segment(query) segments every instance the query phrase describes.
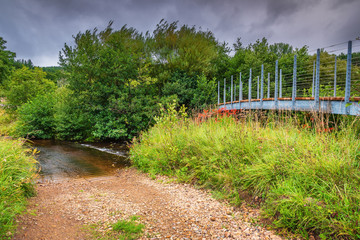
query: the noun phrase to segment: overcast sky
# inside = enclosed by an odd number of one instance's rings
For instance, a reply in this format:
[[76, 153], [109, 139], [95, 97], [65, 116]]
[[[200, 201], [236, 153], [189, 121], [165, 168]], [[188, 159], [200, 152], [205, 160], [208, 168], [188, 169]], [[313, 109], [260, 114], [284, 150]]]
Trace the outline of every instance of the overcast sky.
[[289, 43], [295, 47], [309, 46], [310, 50], [354, 39], [360, 35], [360, 0], [200, 0], [0, 0], [0, 34], [7, 42], [7, 49], [16, 52], [18, 59], [31, 59], [37, 66], [51, 66], [58, 65], [58, 54], [65, 42], [73, 45], [72, 35], [96, 27], [101, 30], [105, 28], [110, 20], [114, 21], [113, 29], [118, 29], [125, 24], [136, 29], [141, 32], [153, 31], [156, 25], [163, 18], [169, 22], [179, 21], [179, 25], [185, 24], [200, 27], [204, 30], [209, 30], [213, 32], [218, 40], [227, 42], [231, 47], [237, 37], [241, 37], [242, 41], [245, 46], [263, 37], [267, 38], [270, 43], [281, 42]]

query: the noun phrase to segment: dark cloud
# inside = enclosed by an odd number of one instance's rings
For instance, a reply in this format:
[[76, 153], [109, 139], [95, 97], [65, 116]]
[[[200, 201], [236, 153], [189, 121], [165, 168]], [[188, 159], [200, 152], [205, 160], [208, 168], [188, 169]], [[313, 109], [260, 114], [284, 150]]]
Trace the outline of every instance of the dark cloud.
[[104, 29], [110, 20], [114, 20], [113, 28], [119, 28], [126, 24], [142, 32], [148, 31], [152, 32], [162, 18], [170, 22], [179, 20], [179, 25], [186, 24], [191, 26], [195, 25], [203, 29], [212, 31], [219, 40], [228, 42], [230, 46], [239, 36], [245, 45], [263, 37], [267, 37], [271, 43], [276, 42], [285, 42], [298, 47], [309, 44], [310, 48], [322, 47], [335, 42], [351, 39], [360, 34], [359, 24], [360, 18], [358, 12], [360, 8], [360, 1], [354, 0], [221, 0], [125, 0], [0, 0], [0, 35], [7, 41], [7, 48], [17, 53], [18, 58], [32, 59], [36, 65], [56, 65], [58, 60], [58, 53], [66, 42], [72, 44], [72, 36], [79, 32], [95, 28]]
[[277, 19], [282, 18], [280, 19], [289, 18], [295, 13], [301, 11], [304, 9], [310, 8], [320, 2], [320, 0], [286, 0], [288, 1], [280, 0], [268, 0], [266, 6], [266, 13], [267, 17], [265, 22], [267, 25], [275, 23]]
[[343, 7], [342, 6], [350, 4], [350, 5], [354, 3], [358, 2], [358, 0], [333, 0], [335, 1], [331, 1], [331, 7], [335, 9], [339, 7]]

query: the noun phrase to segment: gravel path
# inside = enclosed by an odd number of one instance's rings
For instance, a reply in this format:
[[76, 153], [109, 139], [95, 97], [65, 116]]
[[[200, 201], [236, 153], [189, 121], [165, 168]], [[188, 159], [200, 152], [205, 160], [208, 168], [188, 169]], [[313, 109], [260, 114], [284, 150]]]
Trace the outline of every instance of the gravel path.
[[196, 189], [192, 186], [185, 184], [171, 183], [170, 179], [163, 177], [159, 177], [155, 180], [151, 180], [147, 175], [140, 173], [133, 169], [122, 169], [114, 176], [84, 179], [84, 178], [54, 183], [38, 184], [38, 195], [30, 200], [27, 214], [18, 219], [19, 225], [18, 232], [14, 239], [90, 239], [89, 232], [84, 230], [83, 225], [96, 224], [100, 225], [100, 231], [108, 231], [111, 223], [115, 222], [121, 219], [128, 219], [133, 215], [140, 215], [140, 221], [145, 224], [146, 228], [142, 239], [283, 239], [273, 233], [261, 227], [250, 224], [251, 220], [258, 216], [258, 211], [244, 206], [235, 209], [210, 197], [208, 192]]

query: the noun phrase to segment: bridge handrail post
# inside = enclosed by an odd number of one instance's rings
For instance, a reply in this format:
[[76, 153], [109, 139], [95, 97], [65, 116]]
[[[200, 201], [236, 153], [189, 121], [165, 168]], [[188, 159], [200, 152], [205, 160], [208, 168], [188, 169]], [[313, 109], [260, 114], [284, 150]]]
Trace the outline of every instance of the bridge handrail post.
[[233, 75], [231, 75], [231, 110], [233, 107]]
[[316, 66], [316, 73], [315, 90], [315, 97], [314, 95], [315, 107], [318, 111], [320, 107], [319, 93], [320, 87], [320, 49], [317, 49]]
[[218, 105], [220, 105], [220, 81], [218, 81]]
[[313, 75], [312, 90], [312, 97], [314, 97], [314, 96], [315, 90], [314, 92], [315, 88], [315, 75], [316, 71], [315, 73], [316, 69], [315, 71], [316, 67], [316, 61], [314, 61], [313, 64]]
[[234, 102], [236, 102], [236, 81], [234, 84]]
[[293, 78], [292, 95], [292, 104], [294, 111], [295, 109], [295, 103], [297, 92], [297, 55], [294, 55], [293, 72]]
[[239, 74], [239, 107], [241, 110], [241, 100], [243, 99], [242, 90], [242, 80], [241, 71]]
[[[350, 98], [351, 84], [351, 69], [352, 51], [352, 41], [349, 41], [348, 44], [347, 62], [346, 77], [345, 94], [345, 107], [349, 102]], [[347, 106], [345, 109], [346, 114], [350, 114], [350, 106]]]
[[257, 76], [257, 99], [258, 99], [261, 97], [259, 96], [260, 94], [259, 86], [260, 88], [259, 83], [259, 76]]
[[268, 85], [267, 94], [267, 98], [270, 98], [270, 73], [268, 73]]
[[263, 106], [263, 91], [264, 75], [264, 66], [262, 63], [261, 68], [261, 86], [260, 99], [260, 103], [262, 109]]
[[275, 93], [274, 95], [275, 107], [277, 110], [278, 102], [278, 60], [276, 60], [275, 67]]
[[282, 69], [280, 69], [279, 78], [279, 98], [282, 98]]
[[251, 107], [251, 88], [252, 74], [252, 69], [250, 68], [249, 83], [248, 99], [249, 103], [249, 110]]
[[334, 97], [336, 97], [337, 83], [337, 56], [335, 56], [334, 69]]
[[226, 107], [226, 78], [224, 78], [224, 93], [223, 100], [224, 106], [226, 109], [225, 105]]

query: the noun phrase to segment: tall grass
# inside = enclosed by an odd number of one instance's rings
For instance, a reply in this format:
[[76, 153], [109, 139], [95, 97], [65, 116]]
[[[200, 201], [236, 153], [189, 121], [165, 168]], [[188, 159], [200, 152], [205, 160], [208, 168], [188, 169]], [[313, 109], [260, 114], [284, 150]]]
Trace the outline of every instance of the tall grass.
[[9, 135], [13, 136], [15, 135], [16, 119], [17, 118], [15, 113], [13, 112], [6, 112], [5, 109], [1, 108], [0, 109], [0, 135], [4, 135], [9, 136]]
[[132, 162], [136, 167], [152, 174], [163, 174], [175, 176], [181, 181], [194, 183], [220, 192], [236, 204], [240, 201], [244, 191], [261, 200], [263, 218], [271, 219], [274, 227], [287, 229], [308, 239], [310, 233], [318, 236], [323, 239], [360, 239], [360, 196], [359, 192], [360, 176], [360, 141], [354, 130], [354, 125], [338, 126], [332, 131], [322, 125], [322, 117], [315, 117], [315, 123], [303, 123], [299, 126], [299, 119], [286, 116], [273, 115], [268, 117], [257, 114], [245, 119], [238, 116], [219, 116], [200, 121], [202, 119], [175, 119], [164, 115], [154, 127], [133, 142], [130, 152]]
[[[26, 202], [26, 198], [34, 194], [35, 193], [32, 181], [36, 174], [36, 167], [32, 152], [28, 149], [24, 147], [24, 140], [15, 140], [8, 137], [0, 136], [0, 239], [10, 239], [15, 229], [15, 217], [25, 210]], [[10, 121], [7, 116], [1, 114], [0, 121], [1, 123]], [[8, 128], [1, 125], [1, 131]]]

